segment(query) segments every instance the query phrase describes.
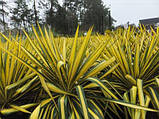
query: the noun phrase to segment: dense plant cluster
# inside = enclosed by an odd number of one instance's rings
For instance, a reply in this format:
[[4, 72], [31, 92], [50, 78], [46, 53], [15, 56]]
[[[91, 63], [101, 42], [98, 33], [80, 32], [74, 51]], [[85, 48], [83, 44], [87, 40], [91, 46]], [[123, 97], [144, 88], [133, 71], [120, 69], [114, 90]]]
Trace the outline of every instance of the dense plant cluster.
[[38, 31], [33, 27], [33, 34], [27, 34], [24, 30], [25, 37], [18, 34], [15, 37], [10, 35], [6, 36], [1, 33], [1, 38], [4, 42], [1, 41], [0, 46], [0, 116], [3, 117], [19, 112], [27, 113], [31, 119], [78, 119], [89, 119], [120, 118], [145, 119], [147, 112], [155, 112], [157, 116], [159, 110], [159, 71], [158, 73], [159, 65], [159, 28], [155, 31], [148, 32], [142, 27], [137, 30], [132, 28], [124, 29], [126, 30], [121, 29], [111, 32], [106, 32], [106, 35], [91, 35], [92, 28], [88, 31], [86, 36], [78, 36], [79, 28], [78, 27], [74, 38], [54, 37], [52, 31], [47, 29], [41, 29], [40, 26]]

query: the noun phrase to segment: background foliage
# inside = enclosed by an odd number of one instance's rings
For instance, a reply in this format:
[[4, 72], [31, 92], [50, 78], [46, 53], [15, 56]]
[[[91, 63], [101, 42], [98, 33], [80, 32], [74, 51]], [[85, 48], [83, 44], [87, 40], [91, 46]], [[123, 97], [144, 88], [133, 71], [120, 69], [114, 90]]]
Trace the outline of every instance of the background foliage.
[[10, 2], [11, 1], [0, 0], [0, 15], [1, 31], [3, 30], [4, 31], [14, 29], [21, 30], [22, 27], [26, 29], [27, 30], [31, 30], [31, 26], [33, 23], [36, 28], [37, 26], [37, 21], [43, 26], [47, 26], [51, 27], [54, 31], [60, 34], [70, 35], [74, 34], [79, 23], [80, 27], [80, 31], [86, 32], [91, 26], [94, 26], [94, 31], [96, 32], [103, 33], [107, 29], [111, 29], [112, 26], [114, 21], [110, 14], [110, 11], [108, 7], [106, 7], [102, 1], [103, 0], [64, 0], [63, 3], [59, 3], [58, 0], [14, 0]]

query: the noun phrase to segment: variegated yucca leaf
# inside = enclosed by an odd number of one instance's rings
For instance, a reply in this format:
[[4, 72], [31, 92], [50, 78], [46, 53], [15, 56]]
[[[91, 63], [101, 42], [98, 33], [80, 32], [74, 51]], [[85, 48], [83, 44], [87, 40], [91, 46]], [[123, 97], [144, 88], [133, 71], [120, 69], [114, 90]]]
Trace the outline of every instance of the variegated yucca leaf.
[[[31, 112], [26, 109], [30, 108], [37, 105], [30, 101], [30, 103], [24, 100], [30, 99], [31, 100], [35, 98], [35, 96], [31, 96], [32, 93], [35, 92], [34, 89], [37, 88], [40, 82], [38, 81], [38, 77], [35, 72], [34, 74], [28, 67], [19, 62], [13, 57], [6, 53], [1, 50], [0, 51], [0, 112], [3, 116], [4, 115], [17, 112], [19, 111], [30, 114]], [[15, 46], [15, 42], [14, 41], [11, 43], [5, 42], [1, 42], [0, 40], [0, 46], [4, 49], [13, 52], [15, 55], [16, 56], [24, 60], [24, 61], [28, 61], [27, 60], [25, 56], [21, 51], [20, 47], [13, 47]], [[19, 37], [18, 34], [14, 40], [16, 41], [19, 40], [19, 44], [25, 44], [25, 47], [27, 47], [27, 43], [22, 41], [21, 37]]]

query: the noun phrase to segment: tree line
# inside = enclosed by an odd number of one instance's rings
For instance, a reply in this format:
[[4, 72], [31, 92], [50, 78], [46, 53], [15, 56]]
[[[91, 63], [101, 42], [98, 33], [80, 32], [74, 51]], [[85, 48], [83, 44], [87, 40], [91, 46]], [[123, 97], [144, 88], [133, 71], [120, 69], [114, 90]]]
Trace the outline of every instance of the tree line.
[[75, 31], [78, 25], [80, 25], [80, 29], [84, 32], [88, 30], [93, 25], [95, 33], [96, 32], [103, 33], [107, 29], [112, 29], [114, 20], [111, 16], [110, 13], [110, 9], [104, 5], [103, 1], [101, 0], [63, 0], [63, 3], [59, 3], [58, 0], [14, 0], [14, 3], [10, 3], [6, 0], [0, 0], [0, 19], [1, 31], [4, 30], [4, 31], [8, 29], [19, 29], [23, 28], [27, 30], [31, 29], [31, 25], [33, 25], [37, 28], [37, 22], [41, 25], [43, 25], [47, 26], [51, 28], [56, 32], [62, 34], [74, 34]]

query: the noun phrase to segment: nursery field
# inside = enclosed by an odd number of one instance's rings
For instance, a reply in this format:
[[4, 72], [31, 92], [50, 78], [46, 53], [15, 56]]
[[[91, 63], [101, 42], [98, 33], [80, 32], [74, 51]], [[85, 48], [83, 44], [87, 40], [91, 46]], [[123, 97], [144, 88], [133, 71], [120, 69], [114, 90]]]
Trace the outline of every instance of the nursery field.
[[52, 31], [48, 29], [39, 27], [37, 31], [33, 26], [31, 34], [23, 30], [23, 35], [19, 34], [13, 35], [9, 33], [6, 35], [0, 33], [0, 109], [0, 119], [20, 118], [41, 119], [125, 119], [155, 119], [159, 118], [159, 28], [156, 30], [147, 31], [142, 27], [138, 28], [118, 29], [114, 31], [106, 31], [105, 35], [91, 35], [93, 28], [90, 28], [86, 36], [79, 36], [79, 27], [78, 27], [74, 37], [54, 37]]

